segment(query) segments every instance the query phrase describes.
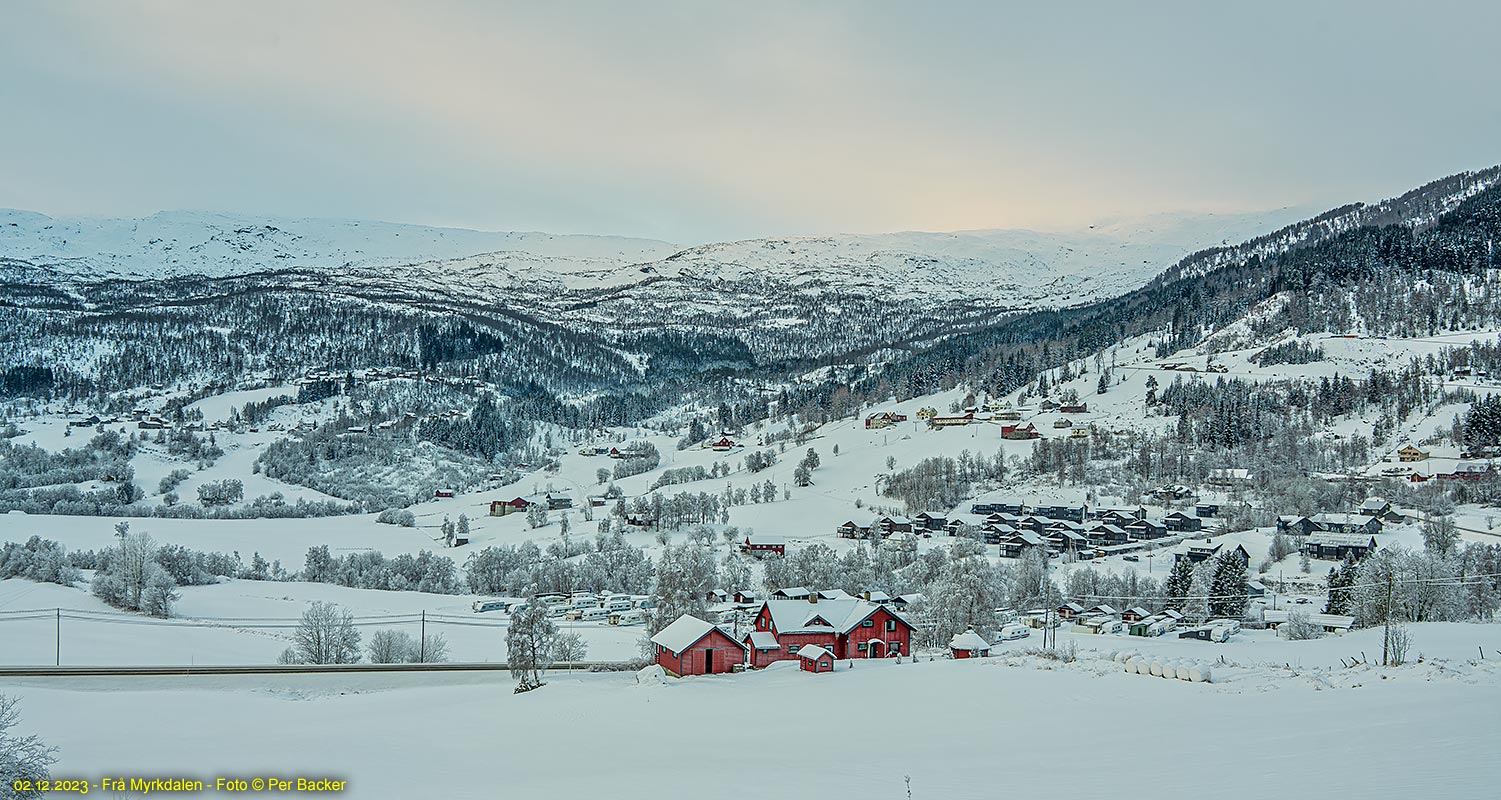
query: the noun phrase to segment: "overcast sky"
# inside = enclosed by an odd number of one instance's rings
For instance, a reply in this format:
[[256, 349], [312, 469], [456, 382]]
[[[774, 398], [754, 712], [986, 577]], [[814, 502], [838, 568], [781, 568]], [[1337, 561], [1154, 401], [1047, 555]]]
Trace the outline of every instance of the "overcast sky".
[[1244, 211], [1378, 199], [1449, 173], [1501, 163], [1501, 3], [1290, 2], [1286, 3], [808, 2], [422, 3], [352, 2], [0, 2], [0, 205], [55, 214], [138, 215], [174, 208], [374, 219], [483, 228], [640, 235], [685, 243], [776, 234], [1076, 226], [1107, 217], [1165, 211]]

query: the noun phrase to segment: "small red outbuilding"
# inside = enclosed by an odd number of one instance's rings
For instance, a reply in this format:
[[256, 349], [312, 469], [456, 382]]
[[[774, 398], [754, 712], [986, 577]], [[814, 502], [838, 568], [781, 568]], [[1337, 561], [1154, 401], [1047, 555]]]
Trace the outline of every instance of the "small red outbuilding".
[[965, 659], [975, 657], [987, 657], [990, 653], [992, 645], [971, 629], [963, 633], [955, 635], [949, 643], [952, 657], [956, 659]]
[[834, 670], [834, 659], [832, 653], [823, 647], [816, 645], [805, 645], [799, 649], [797, 654], [802, 670], [812, 672], [829, 672]]

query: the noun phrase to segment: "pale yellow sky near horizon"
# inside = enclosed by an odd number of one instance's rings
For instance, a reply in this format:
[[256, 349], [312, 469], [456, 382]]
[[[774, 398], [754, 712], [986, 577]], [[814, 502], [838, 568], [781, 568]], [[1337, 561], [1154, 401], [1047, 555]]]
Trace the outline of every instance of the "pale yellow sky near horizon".
[[684, 242], [801, 233], [1075, 227], [1096, 219], [1169, 211], [1222, 213], [1379, 199], [1448, 173], [1501, 162], [1501, 103], [1489, 87], [1501, 64], [1484, 31], [1496, 31], [1501, 11], [1482, 4], [1430, 4], [1416, 16], [1378, 3], [1264, 3], [1242, 9], [1195, 3], [1037, 5], [998, 3], [646, 3], [143, 2], [0, 2], [0, 107], [11, 110], [0, 130], [0, 206], [67, 214], [138, 215], [173, 208], [387, 220], [481, 228], [627, 234]]

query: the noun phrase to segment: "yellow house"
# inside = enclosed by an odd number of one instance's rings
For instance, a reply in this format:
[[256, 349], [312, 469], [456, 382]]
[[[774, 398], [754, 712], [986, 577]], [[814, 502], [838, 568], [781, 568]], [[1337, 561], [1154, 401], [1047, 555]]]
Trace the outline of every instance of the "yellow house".
[[1413, 445], [1409, 444], [1400, 449], [1398, 452], [1399, 461], [1406, 463], [1422, 461], [1430, 457], [1430, 453], [1419, 448]]

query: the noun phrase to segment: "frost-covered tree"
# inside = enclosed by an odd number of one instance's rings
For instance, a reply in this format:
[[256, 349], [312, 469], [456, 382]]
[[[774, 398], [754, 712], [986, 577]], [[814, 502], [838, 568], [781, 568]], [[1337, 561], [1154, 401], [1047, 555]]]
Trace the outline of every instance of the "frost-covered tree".
[[943, 641], [970, 628], [987, 637], [995, 630], [995, 609], [1001, 605], [1005, 596], [993, 566], [983, 554], [954, 555], [949, 559], [945, 575], [928, 594], [928, 606], [925, 621], [933, 627], [936, 638]]
[[554, 645], [558, 635], [557, 626], [548, 615], [546, 606], [533, 597], [521, 612], [512, 617], [506, 637], [508, 663], [511, 673], [518, 681], [517, 692], [529, 691], [543, 685], [543, 675], [553, 662]]
[[32, 580], [70, 586], [83, 579], [81, 571], [70, 563], [66, 549], [59, 543], [33, 535], [23, 544], [8, 541], [0, 550], [0, 578], [23, 577]]
[[684, 544], [676, 547], [666, 547], [658, 561], [656, 585], [652, 596], [657, 604], [649, 616], [648, 625], [649, 635], [653, 635], [681, 616], [687, 614], [702, 618], [706, 616], [706, 595], [716, 587], [718, 576], [712, 553], [702, 548]]
[[1422, 530], [1425, 549], [1438, 557], [1447, 557], [1453, 554], [1460, 541], [1460, 535], [1451, 516], [1430, 516], [1424, 523]]
[[16, 731], [20, 718], [18, 699], [0, 694], [0, 800], [8, 800], [12, 798], [42, 798], [42, 793], [38, 791], [22, 791], [16, 787], [18, 781], [31, 781], [33, 786], [38, 781], [46, 780], [50, 777], [49, 768], [55, 762], [54, 749], [47, 746], [35, 735], [24, 736]]
[[383, 629], [373, 633], [367, 645], [367, 653], [370, 663], [394, 664], [399, 663], [439, 663], [447, 661], [447, 641], [441, 634], [428, 634], [425, 641], [421, 641], [405, 632], [388, 629]]
[[553, 651], [555, 660], [562, 662], [581, 662], [586, 659], [588, 650], [587, 643], [579, 633], [571, 632], [558, 636], [554, 644]]
[[446, 546], [452, 547], [455, 539], [455, 525], [446, 514], [440, 526], [440, 531]]
[[379, 664], [407, 663], [413, 644], [412, 637], [404, 632], [386, 629], [373, 632], [367, 645], [367, 655], [370, 663]]
[[322, 601], [315, 601], [304, 611], [300, 623], [293, 636], [293, 651], [298, 663], [313, 664], [342, 664], [357, 663], [360, 658], [359, 648], [361, 636], [354, 626], [351, 613], [338, 605]]
[[545, 526], [548, 522], [548, 510], [544, 504], [538, 502], [534, 502], [528, 505], [526, 512], [526, 518], [529, 528], [536, 529]]

